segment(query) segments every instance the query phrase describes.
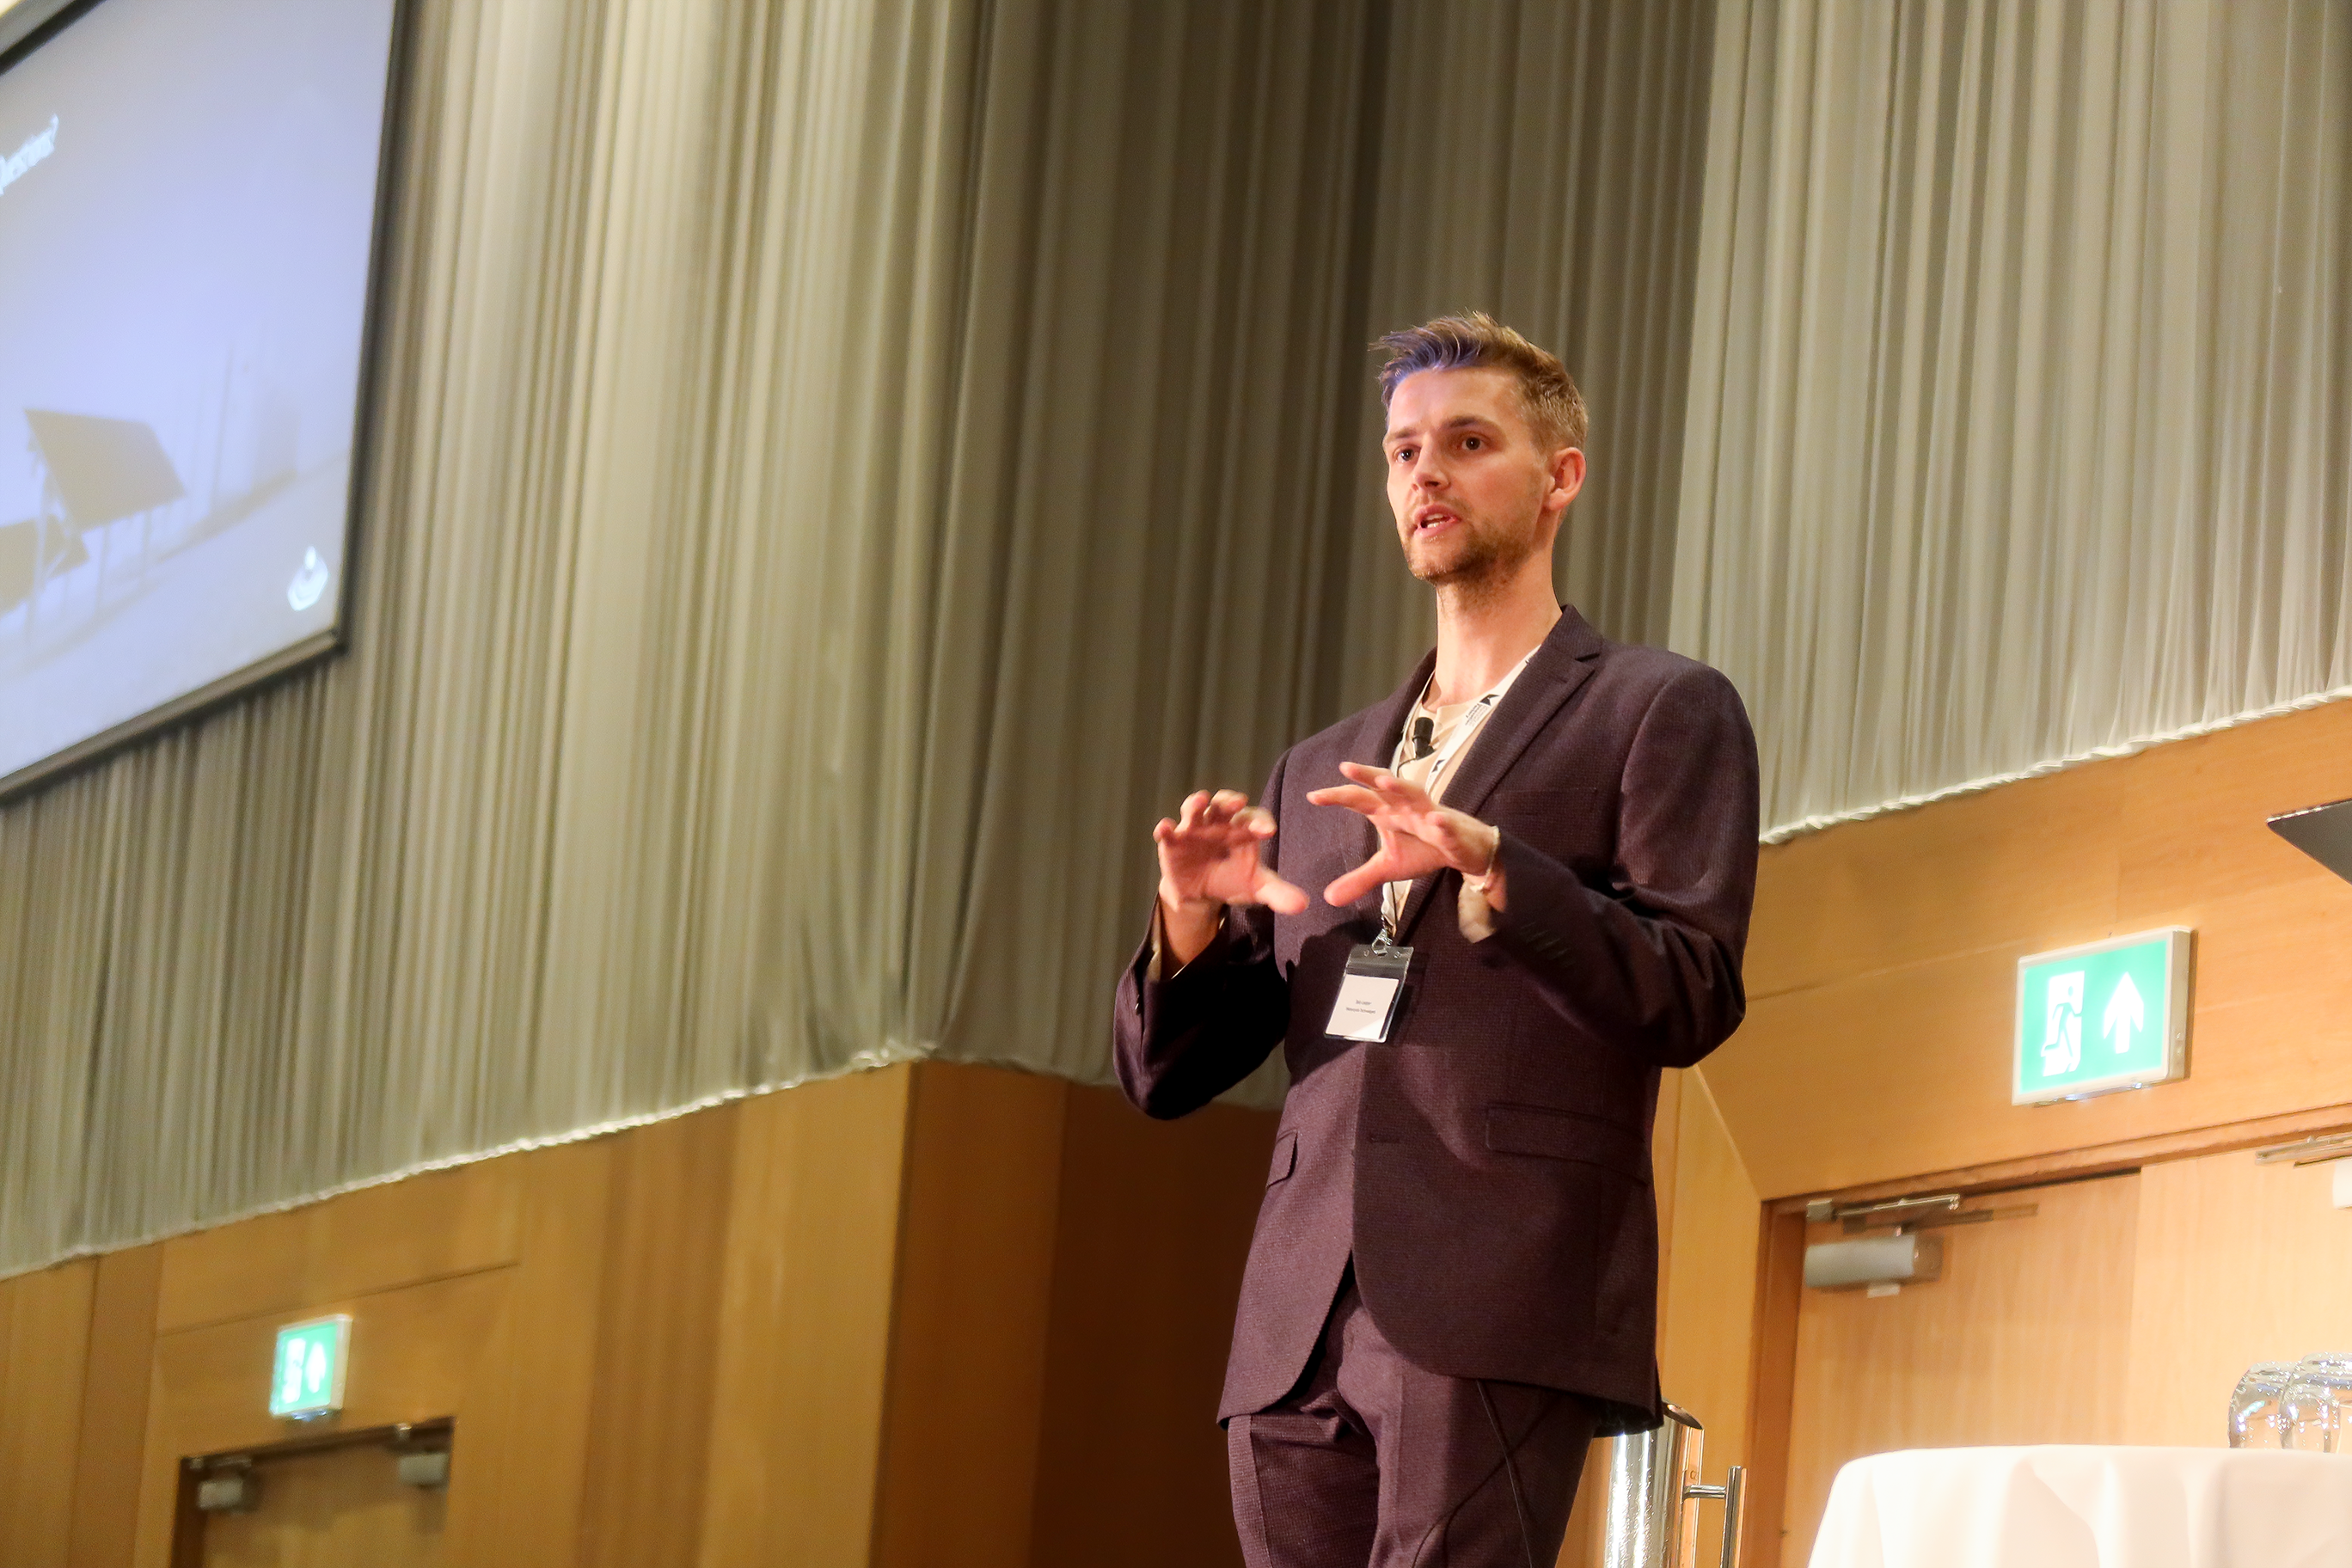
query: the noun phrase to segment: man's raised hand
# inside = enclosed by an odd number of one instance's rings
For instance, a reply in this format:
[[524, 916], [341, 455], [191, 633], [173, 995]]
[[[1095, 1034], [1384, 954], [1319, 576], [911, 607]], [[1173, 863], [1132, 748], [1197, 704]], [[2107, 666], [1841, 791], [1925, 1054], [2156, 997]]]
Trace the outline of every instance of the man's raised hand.
[[1384, 883], [1413, 879], [1447, 866], [1473, 878], [1492, 868], [1500, 837], [1495, 828], [1465, 813], [1435, 804], [1424, 790], [1390, 771], [1350, 762], [1340, 763], [1342, 773], [1354, 783], [1311, 791], [1307, 798], [1315, 805], [1338, 806], [1355, 811], [1372, 822], [1378, 836], [1378, 848], [1364, 863], [1328, 884], [1324, 896], [1335, 907], [1346, 907]]
[[1162, 819], [1153, 831], [1160, 869], [1160, 896], [1163, 931], [1180, 965], [1188, 963], [1213, 941], [1225, 905], [1260, 903], [1282, 913], [1299, 913], [1308, 906], [1306, 894], [1263, 866], [1259, 847], [1276, 831], [1270, 812], [1252, 807], [1241, 792], [1195, 792], [1183, 802], [1177, 820]]

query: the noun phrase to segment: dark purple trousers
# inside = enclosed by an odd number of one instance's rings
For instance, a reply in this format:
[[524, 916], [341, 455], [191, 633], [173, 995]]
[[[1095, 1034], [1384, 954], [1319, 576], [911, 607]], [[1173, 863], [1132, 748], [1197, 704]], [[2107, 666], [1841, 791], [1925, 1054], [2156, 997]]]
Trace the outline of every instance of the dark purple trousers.
[[1266, 1411], [1232, 1417], [1226, 1428], [1235, 1520], [1248, 1568], [1549, 1568], [1556, 1562], [1598, 1415], [1577, 1394], [1527, 1384], [1448, 1376], [1419, 1368], [1393, 1349], [1367, 1310], [1349, 1268], [1307, 1372], [1289, 1395]]

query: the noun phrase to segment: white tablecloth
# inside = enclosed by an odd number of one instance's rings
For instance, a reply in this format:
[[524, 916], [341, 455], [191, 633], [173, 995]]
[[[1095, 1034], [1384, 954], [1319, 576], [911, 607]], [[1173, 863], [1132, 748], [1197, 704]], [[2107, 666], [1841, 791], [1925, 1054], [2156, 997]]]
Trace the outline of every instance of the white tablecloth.
[[1911, 1450], [1873, 1456], [1844, 1466], [1835, 1479], [1810, 1568], [2352, 1568], [2352, 1456], [2210, 1448], [2052, 1446]]

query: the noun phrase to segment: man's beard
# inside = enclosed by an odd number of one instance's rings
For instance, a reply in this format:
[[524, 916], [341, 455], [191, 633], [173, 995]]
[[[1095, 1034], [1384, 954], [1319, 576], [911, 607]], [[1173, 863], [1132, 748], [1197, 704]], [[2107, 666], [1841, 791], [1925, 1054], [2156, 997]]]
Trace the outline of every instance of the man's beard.
[[1501, 530], [1491, 531], [1473, 525], [1465, 527], [1455, 555], [1439, 566], [1407, 551], [1408, 568], [1417, 578], [1435, 587], [1475, 592], [1508, 582], [1535, 552], [1536, 545], [1532, 529], [1518, 536]]

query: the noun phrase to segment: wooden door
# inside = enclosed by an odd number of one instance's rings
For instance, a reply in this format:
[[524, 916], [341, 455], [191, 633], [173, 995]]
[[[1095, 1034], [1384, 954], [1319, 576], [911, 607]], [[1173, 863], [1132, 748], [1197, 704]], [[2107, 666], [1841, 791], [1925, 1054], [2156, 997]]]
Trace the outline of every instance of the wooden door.
[[2352, 1352], [2352, 1212], [2334, 1206], [2335, 1163], [2260, 1163], [2251, 1149], [2149, 1166], [2144, 1171], [2134, 1307], [2133, 1373], [2126, 1440], [2137, 1444], [2219, 1447], [2226, 1444], [2226, 1412], [2240, 1375], [2256, 1361], [2294, 1361], [2314, 1352]]
[[197, 1559], [205, 1568], [436, 1568], [440, 1562], [446, 1491], [406, 1485], [398, 1479], [396, 1456], [384, 1446], [371, 1443], [262, 1458], [255, 1468], [259, 1485], [258, 1505], [250, 1512], [203, 1515], [203, 1552]]
[[[2125, 1436], [2139, 1174], [2134, 1173], [1972, 1199], [1969, 1208], [2035, 1205], [2034, 1215], [1936, 1230], [1945, 1247], [1942, 1278], [1875, 1299], [1860, 1290], [1804, 1290], [1800, 1307], [1781, 1564], [1805, 1563], [1837, 1468], [1863, 1455], [1919, 1447], [2117, 1442]], [[1840, 1239], [1841, 1226], [1811, 1226], [1808, 1242]]]

